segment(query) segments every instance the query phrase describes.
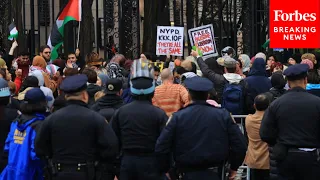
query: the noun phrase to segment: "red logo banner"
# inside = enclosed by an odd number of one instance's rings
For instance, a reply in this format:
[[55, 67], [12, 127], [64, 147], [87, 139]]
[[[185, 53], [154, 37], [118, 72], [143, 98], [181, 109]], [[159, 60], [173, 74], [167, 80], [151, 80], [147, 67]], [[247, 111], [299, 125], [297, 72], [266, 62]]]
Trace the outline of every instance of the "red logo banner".
[[270, 42], [270, 47], [273, 48], [320, 48], [320, 0], [270, 0], [269, 20]]

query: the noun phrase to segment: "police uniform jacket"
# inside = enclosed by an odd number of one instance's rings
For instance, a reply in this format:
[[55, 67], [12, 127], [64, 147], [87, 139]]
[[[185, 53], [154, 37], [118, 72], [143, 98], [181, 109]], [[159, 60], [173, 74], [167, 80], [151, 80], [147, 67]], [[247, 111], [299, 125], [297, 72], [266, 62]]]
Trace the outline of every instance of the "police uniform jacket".
[[66, 107], [59, 110], [50, 115], [43, 123], [35, 142], [36, 149], [36, 153], [43, 156], [49, 156], [54, 160], [60, 162], [74, 163], [93, 161], [99, 160], [99, 158], [114, 158], [117, 156], [118, 148], [118, 141], [112, 129], [101, 115], [88, 108], [87, 104], [82, 101], [71, 100], [73, 101], [68, 101], [68, 105]]
[[198, 102], [194, 102], [188, 106], [172, 115], [157, 142], [156, 147], [156, 153], [162, 154], [166, 154], [173, 152], [175, 163], [178, 168], [207, 168], [221, 165], [230, 156], [231, 169], [236, 170], [242, 163], [244, 159], [246, 151], [246, 145], [244, 137], [228, 112], [224, 109], [216, 108], [208, 104], [204, 101], [200, 101]]
[[113, 129], [120, 140], [120, 146], [124, 153], [135, 155], [136, 154], [145, 154], [154, 153], [156, 141], [166, 123], [168, 118], [165, 112], [159, 108], [152, 105], [152, 103], [148, 101], [134, 101], [130, 103], [123, 106], [116, 111], [110, 123]]
[[305, 89], [298, 87], [296, 87], [291, 89], [286, 93], [272, 103], [266, 111], [261, 125], [260, 134], [262, 140], [272, 145], [279, 143], [285, 145], [289, 147], [298, 148], [319, 148], [320, 146], [320, 98], [309, 93]]

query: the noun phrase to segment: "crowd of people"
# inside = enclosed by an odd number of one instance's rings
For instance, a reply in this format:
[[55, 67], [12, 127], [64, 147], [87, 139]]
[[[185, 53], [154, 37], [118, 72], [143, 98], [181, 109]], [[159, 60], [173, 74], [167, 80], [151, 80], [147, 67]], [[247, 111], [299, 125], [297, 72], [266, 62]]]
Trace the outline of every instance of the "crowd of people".
[[[40, 179], [118, 179], [123, 180], [172, 179], [235, 179], [239, 168], [243, 163], [249, 167], [251, 180], [284, 179], [318, 179], [316, 173], [319, 169], [319, 139], [320, 83], [316, 55], [309, 53], [303, 54], [299, 59], [291, 57], [284, 65], [273, 55], [265, 55], [262, 51], [251, 58], [245, 54], [237, 56], [231, 47], [224, 48], [220, 58], [202, 58], [195, 50], [185, 60], [173, 59], [168, 55], [161, 70], [151, 62], [148, 53], [142, 54], [138, 60], [130, 60], [118, 53], [108, 62], [104, 61], [98, 54], [93, 52], [85, 56], [83, 62], [80, 50], [68, 54], [67, 59], [50, 60], [51, 49], [47, 46], [42, 46], [39, 54], [31, 60], [28, 52], [20, 52], [17, 57], [12, 56], [18, 44], [14, 41], [8, 54], [0, 59], [0, 140], [1, 156], [0, 163], [1, 179], [7, 180]], [[238, 126], [239, 120], [231, 115], [246, 115], [243, 135]], [[293, 163], [296, 156], [304, 167], [297, 167], [299, 163]], [[299, 123], [306, 124], [303, 120], [308, 120], [309, 125], [304, 126]], [[311, 154], [304, 155], [296, 154], [302, 152]]]

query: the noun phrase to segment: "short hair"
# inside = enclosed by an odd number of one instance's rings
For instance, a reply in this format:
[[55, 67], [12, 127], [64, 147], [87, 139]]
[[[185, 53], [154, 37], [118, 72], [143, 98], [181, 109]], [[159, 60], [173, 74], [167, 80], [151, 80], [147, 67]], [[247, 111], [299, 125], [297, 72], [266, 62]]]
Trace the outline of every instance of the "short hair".
[[91, 83], [96, 83], [97, 81], [97, 72], [94, 70], [90, 68], [85, 68], [82, 72], [82, 74], [85, 74], [88, 78], [88, 82]]
[[232, 68], [226, 68], [227, 72], [230, 73], [235, 73], [236, 71], [236, 67]]
[[29, 56], [29, 52], [27, 51], [23, 51], [19, 53], [18, 56]]
[[160, 68], [158, 66], [154, 66], [154, 71], [156, 72], [160, 72]]
[[66, 55], [68, 56], [71, 55], [75, 55], [75, 52], [70, 52]]
[[204, 101], [208, 99], [209, 92], [202, 92], [189, 90], [189, 94], [190, 94], [192, 100], [195, 101], [197, 100]]
[[40, 50], [39, 48], [40, 51], [38, 52], [42, 52], [47, 48], [52, 49], [47, 45], [44, 45], [40, 46]]
[[254, 100], [254, 102], [256, 110], [260, 111], [264, 111], [269, 107], [270, 101], [270, 100], [266, 94], [261, 94], [257, 96], [256, 96]]
[[66, 68], [63, 74], [64, 74], [65, 77], [70, 76], [71, 76], [79, 74], [79, 72], [77, 68]]

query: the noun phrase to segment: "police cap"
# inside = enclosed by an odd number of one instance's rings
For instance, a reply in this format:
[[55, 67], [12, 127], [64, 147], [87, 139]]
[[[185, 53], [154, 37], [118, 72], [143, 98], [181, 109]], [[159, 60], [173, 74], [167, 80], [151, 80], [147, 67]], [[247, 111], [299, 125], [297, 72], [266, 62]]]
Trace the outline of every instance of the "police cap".
[[108, 94], [117, 94], [122, 88], [123, 83], [122, 82], [120, 79], [115, 78], [111, 78], [107, 80], [106, 84], [106, 88], [105, 92]]
[[70, 76], [63, 80], [60, 86], [60, 89], [66, 93], [74, 93], [82, 91], [86, 89], [87, 87], [87, 83], [88, 79], [86, 75], [82, 74], [78, 75], [76, 75]]
[[189, 78], [184, 81], [184, 83], [187, 89], [191, 90], [191, 91], [208, 92], [213, 89], [213, 83], [209, 80], [206, 78], [196, 76], [196, 77]]
[[297, 65], [293, 65], [289, 67], [284, 71], [284, 75], [286, 76], [289, 81], [297, 80], [302, 79], [306, 77], [307, 77], [307, 73], [309, 69], [309, 66], [306, 64], [295, 64]]

